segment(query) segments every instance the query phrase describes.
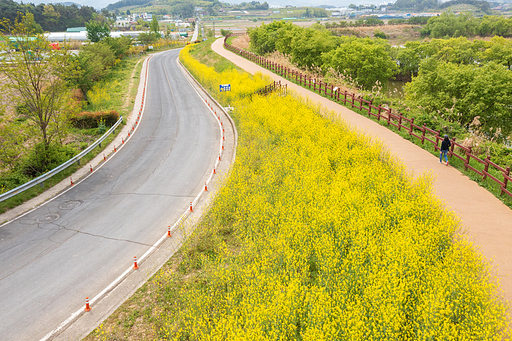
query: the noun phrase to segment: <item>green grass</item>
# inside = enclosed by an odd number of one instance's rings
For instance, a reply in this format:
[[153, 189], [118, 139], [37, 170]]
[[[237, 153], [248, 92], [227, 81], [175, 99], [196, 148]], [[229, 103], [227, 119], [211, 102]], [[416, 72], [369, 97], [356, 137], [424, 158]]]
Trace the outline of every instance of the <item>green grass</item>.
[[234, 68], [241, 72], [243, 71], [234, 64], [228, 60], [222, 57], [216, 53], [211, 49], [211, 45], [217, 38], [211, 38], [195, 46], [191, 50], [190, 54], [200, 62], [208, 66], [214, 67], [215, 71], [220, 73], [225, 70]]
[[[80, 168], [85, 165], [97, 155], [104, 151], [106, 146], [113, 140], [121, 129], [119, 128], [107, 137], [102, 143], [102, 147], [96, 147], [89, 153], [82, 158], [79, 165], [75, 164], [62, 171], [50, 178], [43, 183], [35, 186], [19, 194], [0, 203], [0, 214], [19, 205], [20, 205], [42, 193], [49, 188], [57, 184], [61, 181], [69, 177]], [[72, 179], [75, 182], [80, 179]]]

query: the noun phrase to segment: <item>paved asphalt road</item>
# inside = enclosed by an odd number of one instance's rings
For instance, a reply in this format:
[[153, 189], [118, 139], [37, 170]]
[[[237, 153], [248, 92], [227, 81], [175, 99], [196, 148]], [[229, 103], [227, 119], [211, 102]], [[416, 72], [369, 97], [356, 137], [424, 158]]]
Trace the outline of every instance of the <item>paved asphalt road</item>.
[[140, 126], [130, 141], [101, 168], [88, 178], [61, 196], [32, 212], [0, 228], [0, 340], [39, 340], [83, 306], [86, 295], [93, 298], [133, 263], [133, 257], [143, 255], [166, 231], [168, 225], [176, 221], [203, 187], [212, 169], [218, 154], [220, 135], [217, 122], [184, 77], [175, 62], [179, 51], [174, 50], [152, 56], [150, 63], [145, 112]]

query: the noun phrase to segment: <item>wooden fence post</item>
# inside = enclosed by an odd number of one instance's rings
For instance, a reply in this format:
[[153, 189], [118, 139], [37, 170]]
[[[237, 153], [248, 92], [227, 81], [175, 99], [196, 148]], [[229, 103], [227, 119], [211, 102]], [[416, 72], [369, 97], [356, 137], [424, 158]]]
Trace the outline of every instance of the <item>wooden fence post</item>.
[[426, 131], [426, 125], [424, 122], [422, 130], [422, 136], [421, 140], [422, 144], [424, 144]]
[[503, 174], [505, 175], [504, 178], [504, 182], [503, 180], [504, 185], [502, 189], [501, 190], [501, 195], [505, 194], [504, 193], [504, 189], [506, 190], [507, 188], [508, 180], [507, 176], [510, 176], [510, 167], [507, 167], [506, 170], [507, 171]]
[[470, 159], [472, 152], [472, 147], [468, 147], [468, 150], [466, 150], [466, 155], [465, 170], [469, 169], [468, 168], [467, 165], [468, 167]]
[[488, 155], [484, 161], [485, 162], [483, 176], [483, 180], [485, 180], [486, 179], [489, 168], [489, 166], [490, 156]]

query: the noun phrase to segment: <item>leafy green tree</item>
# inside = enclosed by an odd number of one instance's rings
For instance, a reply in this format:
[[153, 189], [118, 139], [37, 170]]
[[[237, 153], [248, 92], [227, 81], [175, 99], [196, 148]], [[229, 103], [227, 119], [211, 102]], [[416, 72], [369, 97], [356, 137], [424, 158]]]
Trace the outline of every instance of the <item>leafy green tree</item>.
[[102, 39], [110, 36], [110, 29], [107, 23], [102, 24], [94, 20], [91, 20], [85, 24], [87, 32], [87, 37], [90, 41], [95, 43], [101, 41]]
[[279, 38], [275, 43], [275, 49], [284, 54], [288, 55], [292, 55], [293, 46], [293, 42], [295, 38], [301, 35], [304, 30], [305, 29], [290, 23], [287, 23], [279, 29], [276, 34]]
[[32, 32], [32, 34], [43, 34], [44, 32], [41, 26], [34, 20], [34, 16], [30, 13], [26, 15], [25, 14], [24, 24], [27, 29], [27, 31]]
[[417, 41], [408, 41], [403, 47], [399, 47], [395, 49], [396, 52], [395, 57], [397, 61], [399, 68], [399, 72], [404, 75], [408, 75], [410, 77], [417, 76], [422, 57], [418, 51], [422, 43]]
[[512, 41], [509, 40], [502, 37], [494, 36], [488, 44], [488, 48], [483, 52], [483, 56], [486, 61], [494, 61], [505, 66], [510, 70], [512, 65]]
[[323, 55], [323, 59], [324, 63], [322, 67], [324, 71], [334, 70], [348, 76], [358, 84], [366, 89], [370, 89], [376, 85], [377, 81], [383, 84], [387, 83], [387, 80], [395, 75], [397, 68], [396, 62], [390, 57], [390, 46], [386, 41], [379, 39], [373, 40], [369, 38], [345, 38], [339, 47]]
[[124, 36], [116, 38], [108, 37], [99, 43], [87, 45], [83, 47], [79, 55], [69, 55], [69, 63], [60, 69], [61, 77], [67, 80], [71, 86], [78, 88], [81, 92], [84, 100], [88, 102], [88, 98], [87, 94], [94, 84], [97, 81], [106, 75], [111, 67], [114, 65], [116, 59], [120, 58], [127, 53], [131, 45], [131, 37]]
[[[13, 22], [6, 19], [1, 21], [2, 32], [1, 36], [5, 41], [9, 41], [9, 37], [4, 36], [6, 31], [10, 31], [12, 41], [11, 44], [0, 44], [5, 56], [9, 56], [10, 64], [4, 63], [0, 64], [0, 72], [6, 76], [8, 81], [7, 85], [17, 96], [17, 102], [21, 103], [19, 113], [27, 119], [38, 130], [41, 143], [48, 147], [53, 140], [63, 136], [65, 132], [66, 123], [69, 112], [67, 109], [70, 95], [66, 82], [59, 75], [57, 70], [68, 61], [65, 52], [52, 50], [44, 35], [36, 34], [32, 26], [26, 26], [25, 22], [31, 22], [33, 14], [29, 13], [24, 16], [20, 16]], [[17, 52], [10, 52], [14, 47]]]
[[250, 47], [254, 50], [259, 54], [263, 54], [275, 51], [276, 47], [275, 48], [276, 43], [280, 38], [278, 32], [281, 28], [292, 25], [283, 21], [277, 21], [269, 24], [263, 24], [259, 27], [251, 28], [247, 31], [250, 38]]
[[142, 44], [147, 45], [155, 43], [160, 37], [160, 34], [153, 32], [143, 32], [139, 34], [138, 39]]
[[160, 29], [159, 28], [159, 24], [157, 18], [153, 16], [152, 20], [150, 24], [150, 31], [155, 33], [159, 34]]
[[116, 59], [121, 59], [127, 55], [131, 46], [133, 42], [133, 38], [129, 36], [122, 36], [120, 37], [106, 37], [102, 42], [110, 47], [110, 48], [114, 54]]
[[422, 62], [418, 76], [406, 85], [406, 100], [410, 106], [419, 106], [428, 112], [467, 127], [478, 117], [481, 124], [481, 129], [486, 133], [500, 137], [507, 136], [512, 132], [512, 90], [510, 86], [512, 79], [512, 72], [498, 64], [491, 62], [481, 67], [475, 65], [457, 64], [450, 63], [430, 58]]
[[451, 11], [447, 11], [438, 16], [431, 17], [428, 21], [426, 26], [421, 32], [425, 35], [429, 35], [433, 38], [454, 37], [458, 37], [462, 36], [469, 37], [474, 36], [477, 30], [479, 24], [477, 19], [470, 13], [461, 13], [457, 15]]
[[371, 26], [384, 25], [384, 21], [377, 18], [379, 17], [375, 16], [371, 16], [373, 17], [365, 18], [364, 20], [364, 24], [368, 26]]
[[306, 67], [321, 66], [322, 62], [321, 55], [335, 49], [338, 44], [339, 38], [334, 36], [326, 29], [322, 25], [318, 25], [311, 28], [305, 29], [299, 34], [294, 36], [291, 45], [291, 51], [292, 61], [301, 67]]

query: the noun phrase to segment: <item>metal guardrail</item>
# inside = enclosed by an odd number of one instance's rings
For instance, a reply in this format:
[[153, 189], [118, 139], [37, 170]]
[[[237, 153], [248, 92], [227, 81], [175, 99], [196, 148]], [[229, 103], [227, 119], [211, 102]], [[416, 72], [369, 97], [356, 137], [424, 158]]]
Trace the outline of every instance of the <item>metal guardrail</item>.
[[101, 137], [88, 147], [80, 153], [64, 163], [42, 175], [30, 181], [7, 192], [0, 195], [0, 202], [4, 201], [37, 185], [41, 183], [62, 171], [70, 166], [76, 162], [80, 163], [80, 159], [81, 159], [93, 149], [99, 145], [121, 124], [123, 120], [122, 115], [117, 122]]

